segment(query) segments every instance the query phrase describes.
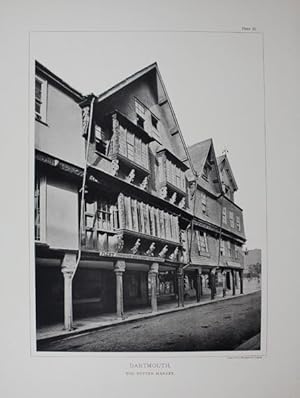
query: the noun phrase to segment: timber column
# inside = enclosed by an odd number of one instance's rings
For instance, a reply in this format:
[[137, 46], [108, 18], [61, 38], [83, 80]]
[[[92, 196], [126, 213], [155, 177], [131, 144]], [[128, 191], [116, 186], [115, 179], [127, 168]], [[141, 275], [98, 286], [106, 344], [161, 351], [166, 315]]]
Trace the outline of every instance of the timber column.
[[159, 264], [157, 263], [153, 263], [150, 267], [149, 271], [149, 275], [151, 286], [151, 304], [152, 312], [157, 312], [157, 277], [159, 268]]
[[66, 253], [64, 256], [61, 267], [62, 267], [61, 271], [64, 277], [64, 330], [72, 330], [73, 324], [73, 317], [72, 294], [72, 283], [73, 275], [75, 271], [76, 263], [76, 254], [72, 253]]
[[210, 282], [211, 296], [212, 301], [215, 297], [216, 291], [216, 270], [217, 269], [213, 268], [210, 273]]
[[235, 281], [236, 283], [235, 279], [236, 277], [235, 275], [235, 271], [233, 270], [231, 271], [232, 275], [232, 295], [235, 295], [236, 293], [236, 285]]
[[202, 279], [201, 277], [202, 271], [201, 269], [197, 269], [196, 272], [196, 296], [197, 302], [200, 302], [200, 298], [202, 294]]
[[222, 276], [223, 292], [223, 297], [226, 297], [226, 292], [227, 288], [226, 283], [227, 282], [226, 279], [227, 272], [225, 270], [222, 272]]
[[116, 276], [116, 308], [117, 316], [121, 318], [125, 317], [124, 316], [124, 308], [123, 287], [123, 274], [125, 271], [126, 265], [124, 260], [119, 260], [115, 263], [114, 267], [114, 271]]
[[239, 271], [240, 285], [240, 294], [243, 294], [243, 270], [241, 270]]
[[180, 307], [184, 307], [184, 273], [182, 268], [178, 268], [177, 271], [177, 276], [178, 294], [178, 306]]

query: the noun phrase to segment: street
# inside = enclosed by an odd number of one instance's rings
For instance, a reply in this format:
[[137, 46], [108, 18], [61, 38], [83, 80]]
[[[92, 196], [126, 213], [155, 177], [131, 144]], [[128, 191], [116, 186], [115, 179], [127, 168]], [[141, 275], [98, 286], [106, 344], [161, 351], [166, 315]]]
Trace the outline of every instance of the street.
[[205, 351], [232, 350], [260, 332], [261, 296], [260, 291], [253, 294], [237, 296], [233, 299], [209, 304], [151, 318], [132, 322], [55, 341], [49, 342], [39, 342], [37, 351], [60, 351], [109, 352], [120, 351], [130, 352], [165, 351]]

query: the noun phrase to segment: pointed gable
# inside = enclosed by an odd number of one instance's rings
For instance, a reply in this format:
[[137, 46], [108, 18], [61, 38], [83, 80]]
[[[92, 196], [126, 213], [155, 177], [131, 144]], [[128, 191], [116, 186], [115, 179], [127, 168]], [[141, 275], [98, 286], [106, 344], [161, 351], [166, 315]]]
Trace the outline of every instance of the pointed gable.
[[189, 147], [189, 151], [193, 165], [198, 177], [197, 180], [198, 185], [199, 185], [207, 191], [215, 195], [219, 195], [221, 192], [221, 183], [220, 179], [218, 166], [212, 139], [207, 139], [207, 140], [197, 143]]
[[231, 168], [228, 158], [226, 154], [223, 155], [218, 157], [217, 159], [220, 176], [222, 185], [222, 189], [225, 194], [229, 199], [233, 200], [234, 198], [234, 192], [237, 191], [238, 187]]
[[117, 110], [123, 114], [132, 122], [140, 125], [156, 142], [156, 150], [159, 151], [164, 148], [180, 162], [184, 163], [185, 167], [192, 167], [187, 147], [185, 143], [173, 109], [157, 65], [158, 64], [154, 63], [132, 75], [98, 96], [96, 108], [100, 110], [99, 114], [107, 114]]

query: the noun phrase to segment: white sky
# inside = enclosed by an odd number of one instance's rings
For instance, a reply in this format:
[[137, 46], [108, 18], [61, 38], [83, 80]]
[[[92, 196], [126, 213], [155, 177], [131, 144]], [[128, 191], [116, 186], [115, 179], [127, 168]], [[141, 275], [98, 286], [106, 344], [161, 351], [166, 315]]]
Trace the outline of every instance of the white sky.
[[228, 155], [239, 189], [236, 195], [236, 203], [244, 209], [244, 218], [248, 248], [265, 248], [266, 234], [266, 220], [264, 114], [262, 43], [261, 36], [256, 34], [201, 33], [120, 32], [68, 32], [31, 33], [31, 55], [76, 89], [84, 94], [92, 92], [98, 94], [140, 69], [156, 61], [158, 65], [187, 145], [213, 137], [217, 157], [225, 148], [229, 151]]

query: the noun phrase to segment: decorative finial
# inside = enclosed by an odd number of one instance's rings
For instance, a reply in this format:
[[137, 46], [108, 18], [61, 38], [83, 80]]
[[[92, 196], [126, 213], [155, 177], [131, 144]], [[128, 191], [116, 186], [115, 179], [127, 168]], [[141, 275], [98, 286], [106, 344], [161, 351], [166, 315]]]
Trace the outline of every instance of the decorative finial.
[[229, 152], [230, 151], [226, 148], [224, 148], [223, 152], [222, 150], [222, 154], [223, 154], [227, 155]]

